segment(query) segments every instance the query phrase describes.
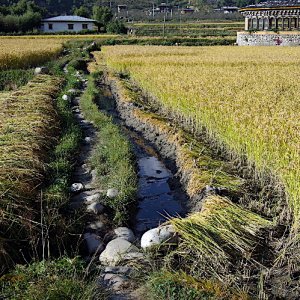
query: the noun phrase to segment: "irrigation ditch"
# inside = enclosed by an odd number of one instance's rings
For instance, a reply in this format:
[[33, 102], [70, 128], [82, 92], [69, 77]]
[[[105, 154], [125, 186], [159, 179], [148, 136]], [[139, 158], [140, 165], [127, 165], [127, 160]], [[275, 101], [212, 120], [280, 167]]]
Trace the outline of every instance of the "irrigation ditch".
[[[151, 260], [140, 248], [146, 249], [144, 237], [147, 230], [156, 229], [162, 223], [173, 217], [185, 216], [187, 212], [198, 211], [203, 207], [203, 200], [215, 195], [229, 197], [232, 201], [237, 202], [237, 198], [241, 197], [241, 189], [245, 181], [238, 177], [229, 162], [224, 162], [218, 157], [213, 157], [212, 152], [194, 139], [191, 134], [183, 130], [177, 125], [171, 124], [169, 120], [149, 110], [149, 101], [144, 102], [149, 111], [144, 109], [142, 103], [144, 99], [139, 92], [133, 93], [132, 89], [124, 89], [122, 83], [112, 79], [104, 70], [89, 78], [96, 89], [93, 94], [92, 101], [97, 110], [115, 124], [130, 142], [136, 164], [136, 168], [138, 176], [137, 191], [137, 202], [132, 201], [124, 204], [128, 214], [128, 218], [121, 221], [128, 226], [117, 227], [111, 220], [113, 214], [108, 201], [117, 197], [120, 191], [113, 186], [108, 189], [98, 189], [101, 184], [101, 180], [97, 182], [97, 169], [93, 169], [88, 164], [96, 149], [97, 139], [101, 139], [97, 126], [90, 118], [85, 119], [85, 110], [79, 102], [83, 100], [79, 97], [74, 97], [72, 110], [84, 134], [84, 139], [73, 177], [71, 207], [76, 209], [85, 206], [89, 214], [88, 223], [84, 231], [83, 238], [85, 242], [87, 259], [92, 265], [100, 259], [101, 265], [100, 283], [110, 289], [112, 299], [119, 297], [126, 299], [134, 298], [136, 286], [135, 276], [139, 273], [142, 265], [146, 270], [151, 264]], [[153, 236], [145, 242], [160, 247], [171, 239], [174, 245], [175, 230], [171, 225], [159, 227], [156, 241]], [[270, 260], [269, 254], [261, 256], [259, 252], [266, 244], [257, 247], [258, 243], [254, 243], [255, 260], [265, 263]], [[199, 153], [203, 153], [206, 165], [202, 169], [194, 162]], [[199, 177], [199, 171], [206, 171], [206, 175], [214, 175], [208, 179]], [[240, 262], [235, 272], [245, 264], [244, 258], [240, 257]], [[226, 266], [222, 266], [223, 277], [229, 271]], [[84, 82], [83, 94], [88, 84], [86, 79], [80, 78]], [[131, 98], [135, 96], [134, 103], [128, 100], [128, 91]]]

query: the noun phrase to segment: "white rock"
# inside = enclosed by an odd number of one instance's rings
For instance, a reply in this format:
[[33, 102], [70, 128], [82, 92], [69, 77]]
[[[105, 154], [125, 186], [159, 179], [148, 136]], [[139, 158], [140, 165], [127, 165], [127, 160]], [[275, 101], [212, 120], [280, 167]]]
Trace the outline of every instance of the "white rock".
[[84, 185], [81, 183], [73, 183], [70, 188], [71, 192], [72, 192], [76, 193], [84, 190]]
[[107, 197], [112, 198], [114, 198], [118, 196], [119, 195], [119, 191], [117, 189], [113, 188], [112, 189], [108, 189], [107, 192]]
[[89, 204], [94, 202], [98, 202], [101, 198], [101, 197], [100, 193], [98, 193], [88, 196], [86, 196], [85, 201], [84, 199], [85, 203]]
[[118, 238], [111, 241], [107, 244], [107, 246], [100, 256], [100, 262], [104, 265], [115, 266], [122, 261], [127, 254], [130, 253], [134, 252], [134, 253], [138, 252], [138, 248], [129, 242], [123, 239], [119, 238]]
[[91, 137], [85, 137], [84, 140], [85, 144], [90, 144], [92, 140]]
[[104, 250], [105, 246], [100, 237], [93, 233], [85, 233], [84, 235], [84, 239], [86, 243], [88, 251], [90, 255], [95, 253], [99, 253], [98, 254]]
[[87, 227], [88, 229], [97, 230], [101, 230], [105, 228], [105, 224], [104, 223], [100, 221], [95, 221], [97, 222], [90, 223]]
[[96, 214], [101, 214], [104, 210], [104, 206], [101, 204], [96, 202], [92, 202], [94, 203], [89, 204], [86, 209], [87, 211], [88, 212]]
[[49, 74], [49, 69], [47, 67], [41, 66], [43, 67], [39, 67], [35, 68], [34, 74], [36, 75], [43, 74]]
[[121, 238], [131, 243], [135, 241], [135, 236], [133, 232], [129, 228], [125, 227], [119, 227], [115, 229], [114, 232], [118, 238]]
[[134, 260], [135, 261], [140, 260], [144, 258], [144, 254], [140, 252], [129, 252], [131, 253], [127, 253], [123, 258], [123, 261], [130, 261]]
[[65, 94], [62, 96], [62, 98], [63, 100], [68, 101], [69, 100], [69, 96]]
[[151, 248], [151, 247], [160, 245], [165, 242], [174, 242], [175, 240], [175, 231], [172, 225], [164, 225], [166, 226], [161, 226], [150, 230], [144, 233], [141, 239], [141, 247], [144, 249]]

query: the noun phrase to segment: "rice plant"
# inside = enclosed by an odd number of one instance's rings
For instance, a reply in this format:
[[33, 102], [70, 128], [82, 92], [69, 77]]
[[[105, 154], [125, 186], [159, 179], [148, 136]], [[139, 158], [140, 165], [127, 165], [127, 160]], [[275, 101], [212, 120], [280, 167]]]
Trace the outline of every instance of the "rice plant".
[[299, 218], [300, 210], [300, 179], [299, 130], [300, 126], [299, 109], [299, 100], [300, 92], [298, 79], [300, 58], [300, 48], [290, 48], [264, 47], [255, 48], [239, 47], [162, 47], [118, 46], [116, 47], [103, 47], [103, 52], [109, 67], [116, 71], [129, 73], [132, 80], [138, 83], [145, 91], [154, 96], [169, 116], [177, 119], [188, 125], [194, 132], [202, 132], [203, 126], [212, 140], [217, 140], [222, 149], [226, 149], [234, 156], [247, 157], [249, 166], [256, 166], [256, 177], [263, 181], [271, 176], [276, 178], [277, 183], [283, 185], [287, 195], [289, 205], [293, 211], [295, 218]]
[[[42, 182], [46, 167], [47, 159], [47, 155], [54, 142], [57, 137], [58, 123], [57, 113], [53, 99], [59, 91], [62, 80], [59, 78], [46, 75], [41, 75], [36, 77], [25, 86], [18, 91], [5, 93], [0, 93], [0, 103], [2, 108], [0, 114], [0, 198], [1, 202], [0, 209], [0, 236], [5, 236], [0, 245], [0, 261], [2, 266], [6, 265], [5, 261], [9, 255], [14, 256], [6, 250], [5, 244], [18, 241], [18, 236], [21, 236], [19, 240], [25, 240], [30, 230], [37, 225], [31, 221], [34, 213], [32, 209], [34, 203], [38, 197], [37, 192], [37, 188]], [[26, 226], [19, 226], [22, 224], [26, 224]]]

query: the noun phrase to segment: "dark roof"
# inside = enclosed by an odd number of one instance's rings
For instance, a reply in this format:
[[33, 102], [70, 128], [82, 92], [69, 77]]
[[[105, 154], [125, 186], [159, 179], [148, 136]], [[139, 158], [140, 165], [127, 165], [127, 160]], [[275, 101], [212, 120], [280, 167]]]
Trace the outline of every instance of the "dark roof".
[[251, 5], [246, 6], [245, 8], [270, 8], [283, 7], [287, 7], [300, 6], [300, 0], [274, 0], [276, 1], [271, 1], [261, 2], [257, 4]]
[[41, 21], [52, 22], [96, 22], [95, 20], [82, 17], [78, 16], [58, 16], [56, 17], [55, 17], [44, 19]]

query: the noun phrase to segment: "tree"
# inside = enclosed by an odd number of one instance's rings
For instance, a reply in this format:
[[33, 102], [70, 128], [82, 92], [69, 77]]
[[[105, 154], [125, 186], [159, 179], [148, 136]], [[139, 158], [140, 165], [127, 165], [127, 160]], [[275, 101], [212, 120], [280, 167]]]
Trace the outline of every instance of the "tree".
[[73, 11], [73, 14], [81, 17], [90, 18], [90, 12], [88, 8], [84, 6], [80, 6], [79, 8], [75, 8]]
[[108, 7], [106, 7], [95, 5], [93, 8], [93, 19], [97, 21], [98, 30], [100, 31], [100, 28], [103, 27], [105, 31], [106, 29], [107, 24], [112, 20], [113, 15], [111, 11]]
[[107, 26], [107, 32], [111, 33], [120, 34], [125, 34], [127, 33], [127, 29], [125, 25], [121, 21], [117, 20], [111, 22], [109, 22]]

